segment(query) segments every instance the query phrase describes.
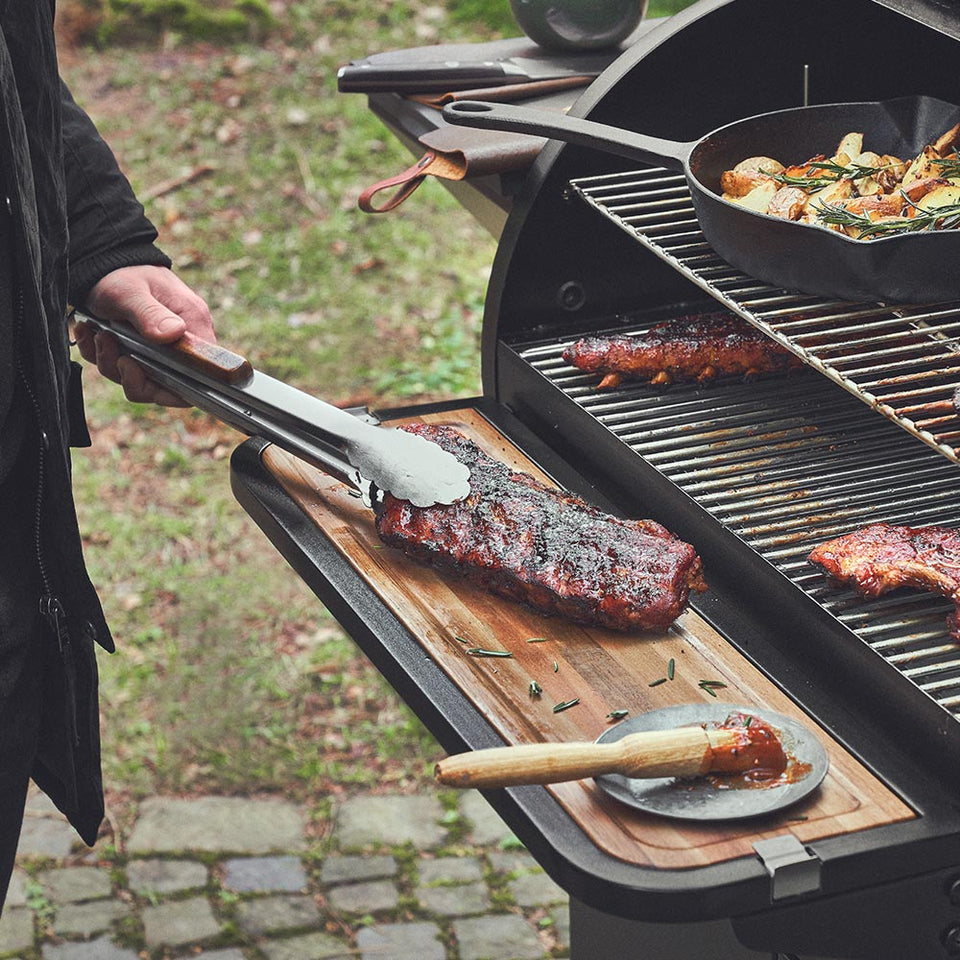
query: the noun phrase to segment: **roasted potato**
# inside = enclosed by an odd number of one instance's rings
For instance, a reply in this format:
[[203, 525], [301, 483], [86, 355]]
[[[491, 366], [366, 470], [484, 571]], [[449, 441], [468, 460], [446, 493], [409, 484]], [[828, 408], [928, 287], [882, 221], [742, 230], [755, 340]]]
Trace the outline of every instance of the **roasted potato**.
[[774, 193], [769, 202], [766, 212], [772, 215], [791, 220], [798, 220], [802, 215], [806, 207], [809, 197], [806, 191], [798, 187], [790, 186], [783, 186]]
[[[904, 196], [910, 201], [919, 205], [921, 201], [931, 194], [951, 185], [950, 180], [934, 177], [930, 177], [915, 182], [909, 186], [898, 191], [898, 195]], [[942, 206], [944, 203], [935, 203], [934, 206]], [[903, 205], [909, 208], [909, 203]]]
[[767, 212], [770, 201], [779, 188], [779, 183], [767, 177], [745, 195], [735, 198], [734, 202], [758, 212]]
[[782, 172], [783, 177], [788, 178], [807, 178], [821, 175], [821, 171], [810, 165], [827, 160], [824, 154], [819, 154], [804, 163], [785, 167]]
[[875, 179], [884, 192], [891, 192], [895, 190], [902, 180], [907, 169], [907, 163], [899, 158], [889, 155], [881, 155], [880, 164], [883, 168], [880, 173], [876, 175]]
[[[888, 194], [875, 194], [867, 197], [853, 197], [839, 201], [837, 205], [853, 214], [867, 217], [870, 221], [902, 219], [903, 198], [898, 195]], [[863, 230], [855, 225], [834, 225], [840, 230], [853, 238], [858, 239], [862, 236]]]
[[922, 210], [929, 211], [944, 207], [960, 204], [960, 185], [942, 180], [915, 202], [916, 206]]
[[782, 164], [772, 158], [761, 156], [746, 159], [737, 164], [732, 170], [724, 172], [721, 176], [720, 183], [723, 193], [731, 199], [745, 196], [761, 183], [782, 172], [784, 168]]
[[808, 198], [808, 209], [815, 209], [820, 203], [836, 203], [852, 196], [854, 188], [851, 179], [842, 179], [829, 184], [825, 187], [810, 194]]
[[878, 173], [858, 178], [854, 180], [855, 191], [862, 196], [867, 196], [883, 192], [883, 188], [877, 179], [882, 163], [879, 155], [870, 151], [866, 151], [853, 158], [851, 163], [859, 167], [867, 167], [877, 169]]
[[960, 122], [939, 137], [932, 145], [940, 157], [945, 157], [960, 141]]
[[910, 164], [901, 181], [901, 186], [906, 188], [916, 181], [932, 177], [936, 177], [939, 171], [938, 166], [934, 161], [941, 159], [934, 146], [927, 146]]
[[842, 166], [846, 166], [850, 164], [853, 158], [861, 154], [863, 146], [863, 133], [852, 132], [847, 134], [843, 137], [838, 145], [833, 157], [833, 161]]

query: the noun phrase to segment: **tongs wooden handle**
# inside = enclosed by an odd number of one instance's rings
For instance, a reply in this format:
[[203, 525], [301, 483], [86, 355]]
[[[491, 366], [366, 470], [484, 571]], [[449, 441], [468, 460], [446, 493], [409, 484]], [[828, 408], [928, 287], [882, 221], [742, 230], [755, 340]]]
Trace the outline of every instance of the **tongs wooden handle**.
[[435, 766], [435, 778], [444, 785], [465, 788], [494, 788], [528, 784], [547, 784], [617, 773], [632, 778], [694, 777], [712, 773], [735, 773], [756, 765], [748, 734], [741, 728], [708, 729], [694, 726], [667, 730], [641, 731], [611, 742], [536, 743], [486, 749], [450, 756]]
[[178, 356], [184, 365], [212, 379], [226, 384], [237, 385], [247, 382], [252, 378], [254, 370], [249, 360], [220, 345], [203, 340], [186, 331], [179, 340], [167, 345], [174, 355]]

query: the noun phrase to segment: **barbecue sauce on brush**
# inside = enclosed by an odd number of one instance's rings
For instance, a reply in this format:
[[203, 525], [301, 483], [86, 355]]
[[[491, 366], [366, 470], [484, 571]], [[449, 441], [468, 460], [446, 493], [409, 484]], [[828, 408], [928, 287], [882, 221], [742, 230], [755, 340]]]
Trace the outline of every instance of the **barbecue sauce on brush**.
[[[771, 726], [752, 714], [732, 713], [723, 722], [714, 724], [713, 728], [742, 731], [742, 738], [737, 744], [714, 751], [713, 772], [707, 778], [719, 789], [741, 789], [774, 787], [799, 781], [811, 771], [811, 765], [799, 762], [785, 752], [777, 733]], [[750, 766], [745, 770], [738, 769], [742, 764], [744, 753], [751, 758]], [[722, 772], [728, 764], [731, 772]]]

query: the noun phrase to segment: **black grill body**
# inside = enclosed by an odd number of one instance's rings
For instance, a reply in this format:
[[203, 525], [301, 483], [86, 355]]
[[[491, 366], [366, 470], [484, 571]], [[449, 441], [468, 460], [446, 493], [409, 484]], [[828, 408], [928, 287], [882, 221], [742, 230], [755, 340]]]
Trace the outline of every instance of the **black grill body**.
[[[960, 525], [960, 476], [954, 445], [912, 433], [861, 385], [819, 363], [786, 381], [675, 386], [659, 393], [642, 384], [606, 392], [559, 358], [563, 346], [585, 333], [642, 331], [662, 319], [746, 303], [751, 322], [780, 307], [811, 309], [809, 303], [718, 270], [719, 283], [632, 236], [646, 225], [627, 222], [636, 208], [606, 218], [599, 206], [636, 179], [637, 163], [554, 142], [545, 149], [506, 227], [492, 277], [484, 325], [484, 392], [527, 424], [628, 515], [652, 515], [698, 546], [716, 594], [693, 604], [919, 811], [919, 822], [816, 843], [825, 878], [820, 896], [741, 919], [736, 925], [741, 941], [759, 947], [841, 957], [949, 957], [950, 923], [960, 915], [947, 893], [960, 861], [933, 871], [922, 834], [935, 835], [952, 851], [958, 841], [954, 800], [960, 792], [960, 648], [946, 635], [945, 620], [953, 605], [939, 598], [903, 591], [868, 604], [828, 583], [804, 559], [815, 544], [870, 522]], [[610, 68], [575, 105], [576, 114], [657, 136], [687, 141], [744, 116], [811, 103], [883, 99], [922, 93], [960, 103], [960, 9], [948, 4], [845, 2], [840, 26], [836, 4], [818, 1], [773, 6], [756, 0], [704, 1], [657, 27]], [[890, 331], [875, 305], [815, 304], [834, 328], [857, 317], [880, 335]], [[892, 855], [902, 873], [890, 888], [877, 885], [872, 866]], [[887, 896], [894, 888], [909, 929], [886, 928]], [[847, 909], [864, 916], [863, 932], [842, 932]], [[941, 363], [957, 367], [960, 351], [948, 336]], [[919, 921], [932, 903], [944, 909], [939, 920]], [[887, 765], [900, 750], [912, 769]], [[925, 51], [922, 71], [904, 50]], [[735, 303], [725, 293], [738, 284], [747, 292]], [[640, 167], [640, 179], [662, 174]], [[754, 633], [736, 621], [746, 614]], [[956, 303], [939, 311], [954, 316]]]
[[[816, 880], [797, 892], [777, 890], [775, 870], [753, 856], [688, 870], [656, 870], [629, 865], [596, 849], [543, 788], [527, 787], [494, 792], [489, 799], [542, 865], [571, 895], [573, 956], [723, 960], [784, 954], [868, 960], [932, 960], [960, 955], [960, 649], [944, 636], [949, 602], [923, 595], [897, 595], [868, 604], [828, 585], [803, 559], [816, 542], [869, 521], [960, 524], [960, 465], [815, 368], [785, 380], [673, 387], [659, 392], [637, 384], [606, 393], [558, 358], [564, 344], [588, 332], [642, 330], [661, 319], [718, 309], [715, 289], [643, 243], [586, 198], [597, 179], [621, 177], [637, 165], [580, 148], [551, 144], [542, 152], [507, 222], [491, 277], [483, 328], [483, 395], [473, 405], [559, 483], [618, 513], [656, 518], [698, 548], [712, 589], [692, 602], [695, 609], [915, 811], [913, 820], [812, 842], [804, 853], [816, 866]], [[575, 113], [663, 137], [688, 141], [737, 118], [801, 104], [805, 85], [811, 102], [870, 100], [925, 94], [960, 103], [960, 9], [945, 2], [704, 0], [654, 28], [605, 72], [576, 103]], [[498, 745], [499, 737], [435, 664], [425, 660], [414, 638], [263, 470], [258, 443], [249, 440], [233, 457], [233, 483], [238, 499], [449, 752]], [[696, 950], [682, 933], [692, 923], [709, 925]]]

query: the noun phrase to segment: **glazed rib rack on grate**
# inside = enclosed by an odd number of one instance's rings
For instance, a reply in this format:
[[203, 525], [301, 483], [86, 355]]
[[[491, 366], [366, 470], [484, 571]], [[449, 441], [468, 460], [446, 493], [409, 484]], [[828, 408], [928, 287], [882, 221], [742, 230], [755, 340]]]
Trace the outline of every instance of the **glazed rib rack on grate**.
[[[960, 530], [939, 526], [913, 527], [880, 523], [851, 532], [820, 545], [811, 552], [809, 559], [824, 569], [831, 578], [851, 585], [863, 597], [877, 597], [900, 587], [912, 587], [933, 592], [960, 603]], [[960, 626], [955, 610], [948, 620], [951, 636], [960, 641]]]
[[599, 336], [580, 339], [564, 350], [563, 359], [586, 372], [603, 374], [600, 389], [617, 387], [624, 379], [644, 379], [655, 385], [665, 385], [674, 382], [695, 381], [706, 382], [725, 375], [741, 375], [748, 379], [761, 374], [776, 374], [803, 367], [802, 361], [777, 344], [772, 339], [731, 312], [721, 312], [681, 316], [653, 327], [643, 334], [631, 336]]

